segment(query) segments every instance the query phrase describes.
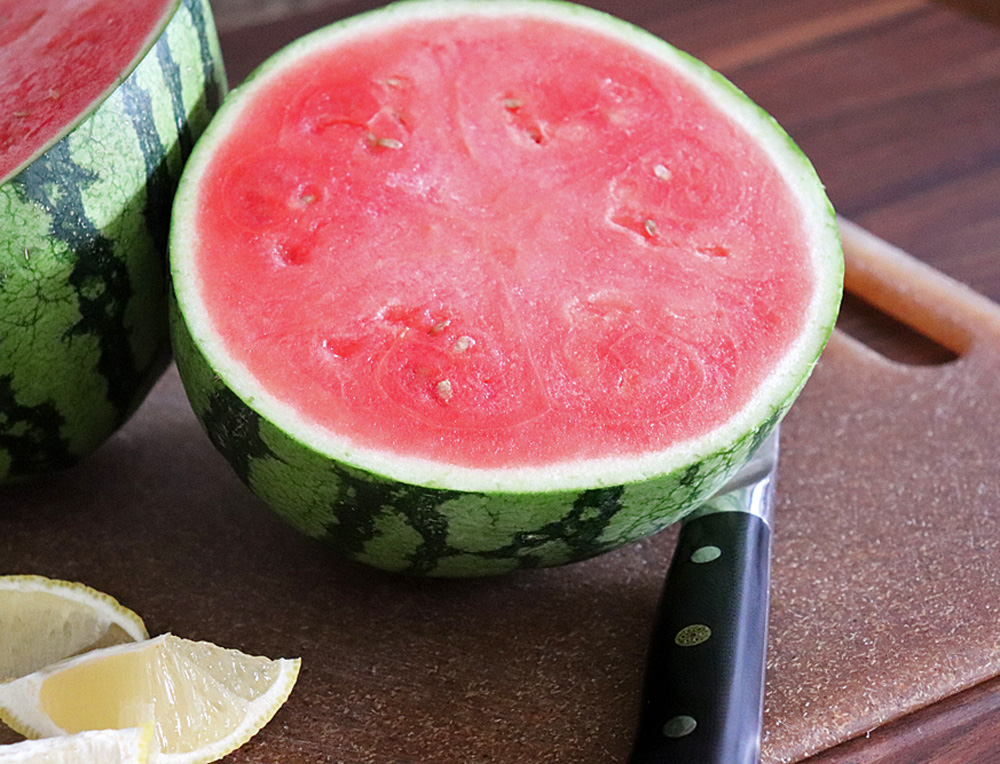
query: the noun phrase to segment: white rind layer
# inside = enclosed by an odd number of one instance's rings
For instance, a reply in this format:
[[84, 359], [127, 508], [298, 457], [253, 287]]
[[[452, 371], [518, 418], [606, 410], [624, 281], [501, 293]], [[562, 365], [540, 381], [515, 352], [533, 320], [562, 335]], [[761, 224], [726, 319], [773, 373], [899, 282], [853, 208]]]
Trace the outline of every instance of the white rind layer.
[[574, 25], [619, 40], [666, 64], [691, 82], [747, 132], [763, 148], [799, 200], [804, 230], [809, 232], [815, 287], [804, 329], [749, 402], [728, 421], [707, 433], [658, 452], [527, 466], [481, 469], [447, 464], [437, 460], [402, 456], [360, 446], [310, 421], [262, 387], [247, 369], [227, 355], [198, 296], [204, 287], [190, 255], [197, 250], [197, 235], [192, 225], [174, 225], [171, 235], [172, 271], [175, 295], [189, 333], [215, 370], [236, 395], [274, 425], [326, 456], [360, 469], [414, 485], [477, 492], [555, 492], [634, 483], [670, 473], [733, 447], [785, 409], [805, 383], [831, 332], [839, 308], [843, 276], [842, 251], [834, 212], [812, 165], [782, 128], [724, 77], [702, 63], [642, 29], [598, 11], [557, 0], [408, 0], [337, 23], [305, 36], [268, 60], [231, 94], [192, 153], [175, 201], [175, 219], [188, 220], [198, 205], [199, 179], [211, 160], [214, 148], [225, 140], [256, 93], [284, 71], [314, 53], [344, 41], [415, 20], [466, 15], [532, 17]]

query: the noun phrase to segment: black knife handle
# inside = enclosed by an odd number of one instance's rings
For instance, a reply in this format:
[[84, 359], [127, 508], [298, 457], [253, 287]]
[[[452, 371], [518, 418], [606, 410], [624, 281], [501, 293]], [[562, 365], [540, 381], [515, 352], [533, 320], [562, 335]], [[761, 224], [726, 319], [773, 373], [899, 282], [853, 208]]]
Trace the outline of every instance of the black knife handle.
[[759, 760], [769, 593], [771, 530], [762, 518], [743, 512], [719, 512], [690, 519], [682, 527], [665, 585], [649, 650], [638, 732], [629, 764], [756, 764]]

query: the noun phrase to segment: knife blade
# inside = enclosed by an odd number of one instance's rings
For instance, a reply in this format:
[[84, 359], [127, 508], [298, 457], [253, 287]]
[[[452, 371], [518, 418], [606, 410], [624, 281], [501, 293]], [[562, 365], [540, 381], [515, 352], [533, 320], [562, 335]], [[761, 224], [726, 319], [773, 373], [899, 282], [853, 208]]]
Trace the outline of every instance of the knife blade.
[[760, 757], [771, 555], [773, 495], [778, 459], [778, 431], [776, 427], [745, 465], [716, 494], [683, 521], [661, 597], [649, 647], [638, 728], [629, 764], [758, 764]]

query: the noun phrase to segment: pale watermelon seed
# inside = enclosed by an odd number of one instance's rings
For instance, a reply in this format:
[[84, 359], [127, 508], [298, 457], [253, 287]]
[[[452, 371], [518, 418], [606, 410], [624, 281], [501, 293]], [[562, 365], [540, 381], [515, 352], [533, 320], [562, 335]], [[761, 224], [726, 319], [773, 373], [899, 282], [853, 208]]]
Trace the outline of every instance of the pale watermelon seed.
[[430, 335], [436, 335], [442, 333], [450, 325], [451, 321], [450, 319], [444, 319], [437, 322], [428, 330]]
[[657, 226], [654, 220], [650, 219], [646, 219], [643, 224], [643, 227], [646, 233], [650, 237], [655, 237], [657, 233]]
[[669, 181], [672, 177], [672, 173], [667, 167], [662, 164], [657, 164], [654, 168], [653, 172], [656, 177], [661, 180], [665, 181]]
[[437, 383], [435, 390], [438, 396], [442, 401], [447, 402], [452, 398], [453, 392], [453, 387], [449, 379], [443, 379]]
[[402, 142], [397, 139], [377, 136], [374, 132], [369, 131], [366, 137], [370, 144], [384, 148], [396, 150], [401, 149], [403, 145]]
[[475, 339], [467, 335], [461, 335], [456, 340], [453, 346], [454, 353], [463, 353], [470, 349], [475, 343]]

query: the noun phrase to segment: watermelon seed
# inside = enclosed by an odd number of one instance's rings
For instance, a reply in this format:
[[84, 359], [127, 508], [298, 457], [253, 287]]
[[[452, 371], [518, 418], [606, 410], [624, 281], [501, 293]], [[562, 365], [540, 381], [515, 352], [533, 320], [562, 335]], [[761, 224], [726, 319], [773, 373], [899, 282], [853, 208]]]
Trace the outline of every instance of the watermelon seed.
[[404, 86], [404, 82], [401, 78], [395, 77], [390, 77], [385, 80], [385, 84], [390, 87], [395, 88], [401, 88]]
[[453, 390], [451, 382], [447, 379], [443, 379], [437, 383], [435, 389], [438, 396], [443, 401], [447, 402], [452, 398]]
[[450, 325], [451, 321], [450, 319], [444, 319], [434, 324], [429, 330], [429, 334], [434, 335], [440, 334], [442, 332]]
[[546, 141], [546, 137], [540, 125], [532, 121], [530, 115], [524, 116], [520, 111], [524, 103], [519, 99], [511, 97], [505, 97], [501, 102], [504, 109], [511, 113], [511, 124], [522, 131], [535, 143], [542, 146]]
[[653, 172], [656, 177], [661, 180], [666, 181], [670, 180], [672, 177], [672, 173], [668, 168], [661, 164], [657, 164], [654, 168]]
[[369, 131], [366, 136], [369, 143], [384, 148], [396, 150], [401, 149], [403, 145], [401, 141], [393, 138], [383, 137], [378, 137], [374, 132]]
[[655, 222], [651, 219], [646, 219], [643, 224], [643, 227], [646, 233], [650, 237], [655, 237], [657, 233], [657, 227]]
[[453, 351], [456, 353], [463, 353], [470, 349], [475, 343], [475, 339], [467, 335], [461, 335], [456, 340], [453, 346]]

